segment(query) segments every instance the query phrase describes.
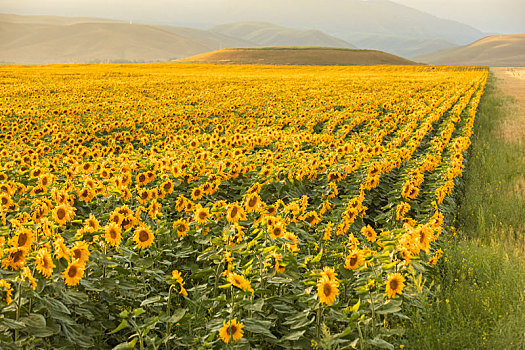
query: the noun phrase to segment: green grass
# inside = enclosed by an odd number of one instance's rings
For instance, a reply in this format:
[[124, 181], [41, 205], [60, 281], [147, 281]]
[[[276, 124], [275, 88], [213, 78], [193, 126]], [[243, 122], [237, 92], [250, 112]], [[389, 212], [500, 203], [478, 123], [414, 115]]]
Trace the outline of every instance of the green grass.
[[470, 154], [467, 158], [467, 170], [464, 176], [464, 191], [455, 224], [458, 228], [457, 234], [446, 237], [442, 244], [445, 256], [436, 269], [434, 296], [423, 298], [421, 308], [413, 309], [403, 344], [406, 349], [525, 349], [525, 261], [523, 257], [524, 245], [525, 201], [522, 195], [514, 193], [515, 184], [524, 168], [524, 145], [506, 143], [501, 136], [500, 127], [503, 120], [514, 116], [513, 101], [497, 90], [495, 78], [491, 75], [483, 98], [480, 104]]

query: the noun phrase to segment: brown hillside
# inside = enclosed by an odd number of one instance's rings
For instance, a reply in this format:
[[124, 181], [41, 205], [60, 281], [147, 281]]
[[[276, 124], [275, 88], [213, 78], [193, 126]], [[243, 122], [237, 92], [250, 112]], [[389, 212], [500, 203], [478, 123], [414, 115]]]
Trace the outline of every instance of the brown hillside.
[[360, 50], [331, 48], [309, 47], [266, 47], [264, 48], [246, 48], [224, 49], [202, 54], [176, 61], [176, 62], [193, 63], [228, 64], [256, 64], [279, 65], [378, 65], [382, 64], [395, 65], [412, 65], [416, 64], [415, 62], [390, 54], [374, 50]]
[[510, 34], [508, 35], [496, 35], [487, 37], [468, 45], [427, 54], [416, 57], [417, 61], [433, 64], [469, 65], [506, 66], [522, 66], [525, 62], [525, 34]]

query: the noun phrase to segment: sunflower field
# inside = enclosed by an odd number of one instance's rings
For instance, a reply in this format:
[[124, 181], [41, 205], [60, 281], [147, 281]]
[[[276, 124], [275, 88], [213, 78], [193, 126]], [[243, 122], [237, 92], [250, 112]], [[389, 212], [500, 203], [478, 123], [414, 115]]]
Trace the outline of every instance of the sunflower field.
[[118, 65], [1, 66], [0, 75], [0, 347], [6, 349], [96, 349], [261, 348], [270, 349], [339, 348], [393, 348], [403, 331], [404, 307], [418, 304], [418, 295], [431, 292], [431, 273], [442, 255], [439, 236], [454, 234], [451, 225], [457, 208], [456, 197], [478, 105], [489, 73], [485, 67], [380, 66], [364, 67], [298, 67], [146, 64]]

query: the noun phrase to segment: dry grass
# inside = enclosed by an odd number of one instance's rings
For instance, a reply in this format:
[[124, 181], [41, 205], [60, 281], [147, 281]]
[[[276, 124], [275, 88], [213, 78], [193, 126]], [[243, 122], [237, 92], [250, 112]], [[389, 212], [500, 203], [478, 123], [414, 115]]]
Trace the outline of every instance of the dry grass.
[[490, 68], [498, 80], [498, 86], [504, 94], [512, 97], [515, 102], [514, 106], [509, 107], [507, 117], [503, 120], [501, 128], [501, 135], [507, 142], [520, 144], [525, 141], [525, 67], [520, 68], [512, 67], [507, 67], [503, 68]]
[[471, 44], [422, 55], [415, 58], [416, 60], [427, 63], [436, 64], [463, 65], [482, 65], [503, 67], [510, 66], [521, 66], [525, 60], [525, 34], [510, 34], [506, 35], [495, 35], [486, 37]]
[[233, 64], [255, 64], [278, 65], [376, 65], [380, 64], [397, 65], [412, 65], [417, 63], [391, 54], [374, 50], [361, 50], [330, 48], [312, 47], [265, 47], [263, 48], [250, 48], [224, 49], [202, 54], [177, 61], [177, 62], [192, 63]]

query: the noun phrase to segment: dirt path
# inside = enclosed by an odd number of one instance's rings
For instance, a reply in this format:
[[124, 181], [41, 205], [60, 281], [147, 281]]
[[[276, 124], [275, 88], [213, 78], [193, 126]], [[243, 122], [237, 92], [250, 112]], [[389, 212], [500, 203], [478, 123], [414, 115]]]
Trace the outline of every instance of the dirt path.
[[502, 134], [505, 139], [510, 142], [525, 142], [525, 67], [494, 67], [489, 69], [495, 75], [498, 80], [497, 84], [504, 94], [508, 95], [515, 99], [516, 107], [518, 108], [509, 108], [509, 116], [502, 126]]

